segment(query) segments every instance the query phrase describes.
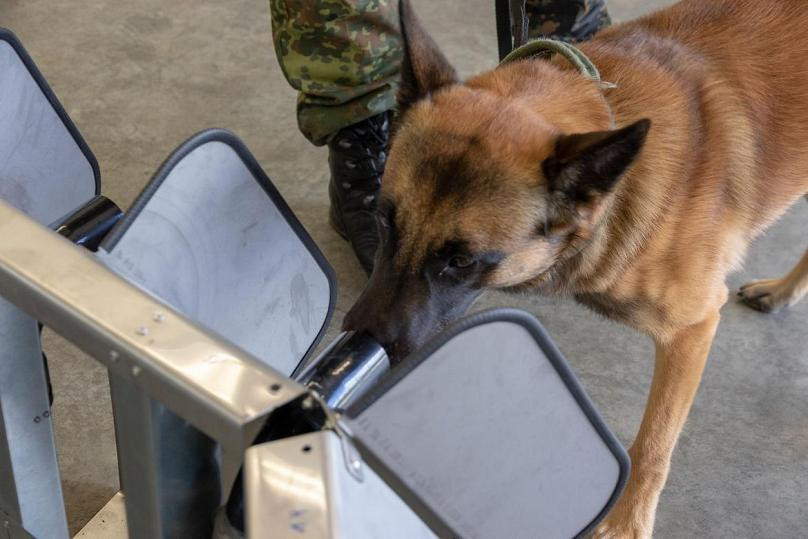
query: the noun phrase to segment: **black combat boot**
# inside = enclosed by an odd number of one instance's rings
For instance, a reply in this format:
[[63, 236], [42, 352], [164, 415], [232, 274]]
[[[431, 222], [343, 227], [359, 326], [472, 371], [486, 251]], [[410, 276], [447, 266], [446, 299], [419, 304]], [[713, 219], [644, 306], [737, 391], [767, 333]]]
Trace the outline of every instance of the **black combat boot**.
[[331, 223], [340, 235], [349, 241], [362, 267], [368, 274], [372, 272], [375, 253], [379, 242], [376, 219], [374, 214], [382, 176], [386, 160], [389, 131], [389, 113], [384, 113], [340, 130], [328, 144], [331, 179], [329, 186]]
[[526, 13], [529, 24], [529, 39], [548, 37], [574, 43], [581, 42], [591, 39], [599, 31], [611, 24], [611, 19], [608, 12], [606, 0], [527, 0]]

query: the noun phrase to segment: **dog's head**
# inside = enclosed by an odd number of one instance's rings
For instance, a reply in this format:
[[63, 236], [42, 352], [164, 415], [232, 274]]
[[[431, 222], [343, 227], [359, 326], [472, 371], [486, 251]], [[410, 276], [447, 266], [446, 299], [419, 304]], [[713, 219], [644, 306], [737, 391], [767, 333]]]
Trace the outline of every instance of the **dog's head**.
[[345, 318], [344, 329], [366, 331], [383, 344], [395, 361], [419, 346], [444, 325], [464, 313], [483, 290], [490, 288], [511, 289], [539, 283], [561, 259], [589, 236], [603, 217], [616, 183], [642, 147], [650, 123], [646, 119], [619, 130], [609, 130], [610, 115], [596, 85], [577, 74], [555, 68], [544, 62], [521, 62], [478, 76], [461, 85], [455, 72], [413, 14], [406, 0], [401, 0], [401, 20], [405, 49], [399, 98], [399, 114], [378, 202], [378, 221], [382, 241], [368, 286]]

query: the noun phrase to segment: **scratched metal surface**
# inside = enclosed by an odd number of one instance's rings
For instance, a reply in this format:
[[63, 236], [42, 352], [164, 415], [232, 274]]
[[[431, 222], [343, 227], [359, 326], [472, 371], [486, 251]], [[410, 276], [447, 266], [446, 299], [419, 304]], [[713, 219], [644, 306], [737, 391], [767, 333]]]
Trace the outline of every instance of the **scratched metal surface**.
[[0, 127], [0, 197], [40, 222], [47, 225], [64, 216], [91, 198], [96, 190], [92, 167], [16, 52], [8, 42], [0, 40]]
[[330, 299], [329, 281], [313, 257], [233, 148], [222, 141], [205, 142], [182, 159], [162, 182], [109, 253], [98, 251], [105, 263], [119, 273], [167, 302], [186, 315], [218, 333], [283, 373], [290, 374], [310, 348], [325, 322]]

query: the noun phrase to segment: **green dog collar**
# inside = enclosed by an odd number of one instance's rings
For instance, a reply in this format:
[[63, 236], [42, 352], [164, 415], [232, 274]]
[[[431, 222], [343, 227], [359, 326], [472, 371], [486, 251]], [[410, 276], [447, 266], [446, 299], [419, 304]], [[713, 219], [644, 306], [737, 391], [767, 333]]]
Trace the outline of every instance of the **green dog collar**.
[[550, 56], [554, 54], [559, 54], [569, 61], [583, 75], [587, 78], [598, 83], [603, 88], [615, 88], [614, 84], [601, 80], [600, 72], [591, 60], [581, 51], [576, 47], [563, 41], [551, 39], [538, 39], [528, 42], [512, 51], [502, 60], [502, 64], [538, 56]]

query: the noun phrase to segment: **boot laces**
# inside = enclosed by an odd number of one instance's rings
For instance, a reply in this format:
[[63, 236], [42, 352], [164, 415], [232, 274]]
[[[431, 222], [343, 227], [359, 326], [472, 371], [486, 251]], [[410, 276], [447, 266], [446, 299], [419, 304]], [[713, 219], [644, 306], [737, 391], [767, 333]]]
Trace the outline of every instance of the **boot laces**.
[[381, 183], [381, 177], [387, 157], [388, 131], [389, 123], [388, 115], [385, 113], [354, 125], [342, 129], [334, 142], [339, 151], [348, 157], [343, 161], [346, 168], [354, 170], [360, 167], [368, 172], [357, 181], [351, 182], [343, 182], [339, 185], [343, 190], [348, 191], [355, 189], [357, 194], [369, 193], [362, 198], [362, 205], [367, 208], [373, 208], [376, 198], [376, 194]]

